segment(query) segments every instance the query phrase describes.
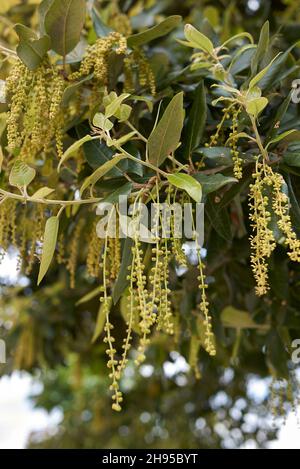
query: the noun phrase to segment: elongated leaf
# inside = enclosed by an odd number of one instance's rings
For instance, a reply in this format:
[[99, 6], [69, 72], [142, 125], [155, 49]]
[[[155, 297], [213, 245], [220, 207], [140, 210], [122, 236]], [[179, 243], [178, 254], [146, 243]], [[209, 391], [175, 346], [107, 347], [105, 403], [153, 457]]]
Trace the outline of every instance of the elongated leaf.
[[64, 57], [73, 50], [79, 41], [81, 32], [84, 24], [86, 12], [86, 4], [85, 0], [54, 0], [47, 10], [45, 17], [45, 30], [50, 37], [53, 50]]
[[89, 301], [99, 295], [103, 292], [103, 286], [101, 285], [99, 286], [98, 286], [91, 291], [89, 292], [81, 298], [76, 302], [76, 306], [83, 304]]
[[114, 157], [113, 158], [113, 159], [105, 163], [101, 166], [91, 175], [87, 178], [85, 180], [81, 187], [80, 192], [81, 196], [84, 191], [84, 190], [90, 186], [94, 186], [99, 179], [100, 179], [107, 173], [117, 164], [126, 157], [123, 155], [119, 155]]
[[193, 103], [188, 119], [186, 128], [184, 134], [184, 154], [185, 159], [189, 158], [193, 150], [200, 145], [205, 125], [207, 112], [206, 107], [206, 99], [205, 88], [202, 80], [196, 89], [194, 98]]
[[60, 171], [62, 164], [66, 162], [69, 158], [76, 154], [79, 149], [83, 144], [92, 140], [96, 138], [90, 135], [86, 135], [79, 140], [73, 143], [65, 152], [59, 162], [57, 170]]
[[56, 245], [59, 226], [59, 218], [54, 216], [48, 219], [46, 223], [43, 242], [42, 255], [39, 272], [37, 285], [39, 285], [47, 272], [53, 257], [55, 250]]
[[160, 166], [171, 152], [173, 152], [177, 147], [180, 140], [184, 117], [183, 102], [183, 93], [181, 92], [175, 95], [167, 107], [161, 119], [157, 125], [152, 131], [148, 140], [148, 151], [149, 161], [156, 166]]
[[45, 18], [46, 14], [51, 5], [54, 0], [42, 0], [38, 6], [38, 10], [39, 22], [40, 30], [42, 34], [46, 34], [45, 25], [44, 26]]
[[185, 190], [190, 196], [192, 199], [199, 203], [201, 202], [202, 196], [202, 189], [201, 185], [196, 179], [191, 176], [187, 174], [182, 173], [178, 173], [176, 174], [172, 174], [168, 176], [168, 181], [173, 185], [178, 188]]
[[197, 153], [201, 153], [199, 154], [204, 157], [206, 162], [207, 162], [208, 166], [231, 166], [232, 164], [231, 149], [228, 147], [223, 147], [217, 146], [215, 147], [201, 147], [197, 149]]
[[101, 302], [99, 309], [96, 324], [95, 330], [92, 339], [92, 343], [94, 343], [101, 334], [103, 330], [105, 323], [106, 319], [105, 310], [107, 307], [110, 311], [112, 304], [112, 298], [108, 297], [105, 304], [105, 302]]
[[138, 47], [148, 43], [153, 40], [166, 35], [179, 25], [181, 21], [181, 16], [175, 15], [167, 18], [160, 23], [145, 31], [132, 35], [128, 37], [127, 42], [129, 47]]
[[17, 160], [14, 164], [11, 170], [9, 177], [9, 182], [12, 186], [19, 187], [25, 187], [29, 185], [34, 178], [36, 174], [36, 172], [34, 168], [32, 168], [22, 161], [21, 160]]
[[19, 37], [19, 43], [17, 47], [17, 53], [19, 57], [26, 66], [31, 70], [35, 70], [42, 62], [45, 56], [51, 45], [49, 36], [45, 35], [39, 39], [37, 36], [32, 30], [25, 26], [21, 24], [16, 24], [15, 29]]
[[221, 320], [225, 327], [230, 327], [239, 329], [250, 328], [258, 328], [262, 326], [254, 322], [250, 315], [247, 311], [238, 310], [232, 306], [228, 306], [221, 312]]

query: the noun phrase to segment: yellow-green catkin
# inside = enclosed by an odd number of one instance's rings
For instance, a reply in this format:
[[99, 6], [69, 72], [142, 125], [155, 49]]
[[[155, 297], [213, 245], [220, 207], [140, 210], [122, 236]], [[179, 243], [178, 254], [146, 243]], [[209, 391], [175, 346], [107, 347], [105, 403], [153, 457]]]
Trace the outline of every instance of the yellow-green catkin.
[[237, 179], [241, 179], [242, 177], [242, 159], [240, 158], [240, 154], [237, 147], [238, 136], [238, 117], [241, 111], [241, 110], [240, 106], [236, 108], [232, 108], [231, 112], [232, 114], [232, 123], [230, 135], [230, 140], [231, 152], [232, 158], [234, 165], [233, 169], [234, 175]]
[[256, 294], [259, 296], [266, 294], [269, 289], [268, 276], [268, 261], [275, 247], [275, 241], [273, 233], [269, 226], [271, 218], [269, 198], [265, 190], [271, 185], [271, 181], [266, 179], [265, 164], [256, 162], [256, 171], [252, 174], [254, 181], [250, 186], [249, 202], [250, 212], [250, 219], [253, 232], [250, 238], [251, 250], [251, 264], [254, 277], [256, 281]]

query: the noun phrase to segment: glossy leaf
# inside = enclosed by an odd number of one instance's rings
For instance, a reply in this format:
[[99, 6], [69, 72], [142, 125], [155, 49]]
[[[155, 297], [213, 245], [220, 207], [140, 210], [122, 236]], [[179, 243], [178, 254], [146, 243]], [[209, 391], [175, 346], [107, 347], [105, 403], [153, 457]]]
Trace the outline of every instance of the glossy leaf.
[[188, 159], [193, 151], [195, 149], [200, 145], [203, 133], [206, 120], [207, 109], [206, 106], [206, 94], [204, 84], [202, 80], [196, 89], [195, 93], [192, 106], [189, 115], [184, 133], [184, 150], [183, 154], [186, 160]]
[[214, 50], [214, 48], [213, 44], [208, 37], [207, 37], [190, 24], [186, 24], [184, 29], [184, 33], [187, 40], [190, 44], [191, 47], [199, 49], [210, 54], [212, 54]]
[[177, 174], [172, 174], [168, 175], [168, 181], [173, 185], [178, 188], [185, 190], [190, 196], [192, 199], [199, 203], [201, 202], [202, 196], [202, 188], [200, 183], [193, 177], [187, 174], [183, 173], [175, 173]]
[[54, 0], [48, 9], [45, 16], [45, 30], [50, 37], [53, 50], [64, 57], [73, 50], [79, 41], [82, 29], [85, 21], [86, 11], [86, 4], [85, 0]]
[[58, 171], [60, 171], [62, 164], [63, 164], [70, 158], [76, 154], [83, 144], [96, 138], [90, 135], [86, 135], [79, 140], [73, 143], [64, 153], [59, 162], [58, 167]]
[[215, 191], [228, 184], [232, 183], [236, 183], [239, 181], [235, 178], [230, 176], [226, 176], [220, 173], [216, 174], [208, 175], [200, 173], [197, 173], [192, 176], [196, 179], [196, 180], [200, 182], [202, 187], [203, 195], [205, 195]]
[[183, 103], [183, 93], [181, 92], [175, 95], [167, 107], [162, 117], [155, 128], [152, 131], [148, 140], [148, 153], [149, 161], [156, 166], [160, 166], [171, 152], [173, 152], [177, 147], [179, 143], [182, 129], [184, 116]]
[[42, 254], [37, 284], [39, 285], [47, 272], [52, 260], [55, 250], [56, 245], [59, 226], [59, 218], [55, 216], [51, 216], [47, 221], [45, 227], [44, 236], [43, 241]]
[[268, 51], [269, 43], [269, 21], [266, 21], [263, 26], [261, 30], [259, 40], [255, 54], [252, 59], [251, 64], [251, 70], [253, 75], [257, 73], [258, 68], [261, 61], [264, 57]]
[[132, 260], [132, 248], [135, 242], [131, 238], [127, 237], [125, 240], [123, 250], [122, 260], [118, 276], [116, 282], [114, 286], [112, 295], [114, 304], [116, 304], [127, 287], [129, 283], [128, 276], [128, 268], [131, 264]]
[[46, 198], [52, 193], [56, 190], [55, 189], [47, 187], [43, 187], [39, 189], [31, 196], [31, 199], [41, 199]]
[[36, 173], [35, 169], [29, 166], [21, 160], [17, 160], [14, 164], [11, 170], [9, 177], [9, 182], [12, 186], [19, 187], [25, 187], [29, 185], [35, 177]]
[[248, 312], [239, 310], [232, 306], [228, 306], [222, 311], [221, 316], [221, 320], [225, 327], [230, 327], [239, 329], [250, 328], [257, 328], [260, 326], [255, 323]]

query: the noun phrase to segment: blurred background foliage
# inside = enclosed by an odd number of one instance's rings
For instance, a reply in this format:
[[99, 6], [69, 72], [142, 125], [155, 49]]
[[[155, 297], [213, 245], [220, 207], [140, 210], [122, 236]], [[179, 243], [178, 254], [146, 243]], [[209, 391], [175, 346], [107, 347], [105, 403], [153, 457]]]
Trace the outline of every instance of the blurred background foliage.
[[[98, 298], [77, 307], [76, 302], [93, 286], [79, 266], [75, 291], [69, 288], [69, 280], [64, 268], [58, 265], [53, 266], [42, 287], [36, 288], [37, 270], [28, 277], [20, 275], [16, 285], [9, 284], [5, 276], [1, 282], [1, 303], [0, 336], [6, 340], [9, 360], [0, 369], [2, 375], [11, 373], [15, 369], [26, 370], [44, 385], [42, 392], [33, 398], [35, 404], [49, 411], [58, 407], [62, 413], [62, 421], [54, 431], [33, 434], [29, 443], [30, 447], [57, 448], [204, 448], [239, 447], [250, 440], [262, 447], [275, 436], [276, 431], [270, 423], [269, 395], [259, 400], [248, 392], [250, 379], [268, 379], [271, 369], [276, 369], [283, 377], [287, 372], [289, 329], [297, 337], [300, 321], [300, 273], [298, 265], [287, 266], [288, 262], [280, 248], [276, 251], [271, 277], [272, 301], [256, 299], [253, 292], [254, 282], [247, 261], [250, 255], [246, 231], [239, 219], [240, 209], [238, 203], [232, 213], [232, 219], [238, 228], [233, 243], [214, 229], [210, 231], [207, 248], [208, 279], [210, 283], [210, 296], [215, 320], [214, 328], [221, 351], [215, 360], [211, 360], [199, 346], [191, 347], [189, 334], [184, 332], [177, 338], [181, 355], [174, 351], [174, 339], [158, 336], [148, 352], [146, 363], [137, 371], [130, 364], [121, 383], [127, 402], [120, 414], [112, 414], [108, 389], [105, 349], [102, 343], [91, 344], [98, 308]], [[284, 50], [300, 38], [300, 1], [275, 1], [261, 0], [235, 1], [195, 1], [175, 2], [171, 0], [125, 1], [94, 1], [103, 18], [113, 22], [113, 16], [109, 12], [116, 2], [122, 12], [129, 16], [133, 30], [138, 31], [152, 26], [168, 15], [178, 14], [210, 36], [218, 34], [222, 42], [240, 31], [248, 31], [257, 39], [263, 24], [268, 18], [275, 47]], [[0, 40], [3, 45], [16, 46], [17, 38], [12, 25], [20, 22], [34, 28], [37, 23], [36, 7], [39, 0], [0, 0]], [[189, 52], [178, 45], [171, 35], [154, 43], [152, 64], [157, 76], [166, 77], [168, 67], [180, 71], [189, 61]], [[217, 312], [223, 310], [225, 306], [238, 304], [242, 308], [257, 311], [256, 322], [264, 325], [268, 316], [275, 325], [268, 333], [267, 348], [265, 344], [265, 331], [246, 329], [240, 327], [224, 328]], [[181, 319], [195, 329], [197, 325], [192, 306], [195, 295], [195, 273], [192, 269], [186, 276], [180, 277], [172, 294], [176, 303], [176, 289], [184, 292], [184, 298], [180, 305]], [[113, 313], [116, 333], [124, 334], [124, 324], [118, 315]], [[200, 375], [197, 380], [189, 365], [195, 362], [195, 353]], [[4, 61], [0, 70], [0, 78], [5, 78], [6, 66]], [[246, 197], [242, 194], [240, 204], [247, 204]], [[162, 80], [160, 89], [168, 85]], [[92, 41], [92, 31], [87, 37]], [[293, 53], [299, 57], [299, 49]]]

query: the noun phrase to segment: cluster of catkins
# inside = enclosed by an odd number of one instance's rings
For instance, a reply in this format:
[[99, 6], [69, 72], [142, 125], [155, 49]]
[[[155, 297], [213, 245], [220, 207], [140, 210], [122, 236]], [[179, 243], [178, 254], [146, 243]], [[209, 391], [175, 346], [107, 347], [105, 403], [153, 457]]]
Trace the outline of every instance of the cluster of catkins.
[[282, 175], [273, 171], [272, 167], [265, 162], [256, 162], [256, 170], [253, 174], [254, 181], [250, 188], [250, 218], [252, 227], [254, 232], [250, 239], [251, 245], [251, 262], [256, 283], [256, 292], [258, 296], [262, 296], [269, 290], [268, 277], [268, 261], [276, 246], [276, 242], [271, 224], [273, 211], [274, 221], [282, 234], [283, 243], [288, 247], [288, 254], [291, 260], [300, 262], [300, 243], [293, 229], [289, 212], [289, 199], [284, 190], [285, 183]]
[[93, 45], [89, 46], [78, 70], [70, 75], [70, 80], [78, 80], [93, 73], [93, 77], [96, 87], [100, 82], [103, 86], [108, 84], [110, 59], [112, 53], [124, 57], [124, 91], [130, 92], [136, 89], [135, 76], [137, 74], [140, 87], [149, 87], [150, 91], [154, 95], [156, 91], [155, 84], [155, 77], [148, 60], [142, 51], [137, 50], [129, 51], [127, 47], [127, 40], [123, 35], [117, 32], [112, 32], [107, 37], [99, 38]]
[[[8, 248], [12, 246], [16, 248], [18, 252], [19, 269], [24, 262], [24, 272], [29, 275], [38, 256], [43, 236], [45, 221], [44, 207], [41, 205], [31, 205], [21, 206], [16, 200], [10, 199], [3, 199], [0, 204], [0, 245], [1, 253], [0, 262]], [[32, 222], [33, 218], [35, 221], [34, 225]]]
[[56, 146], [58, 155], [61, 156], [63, 152], [62, 138], [63, 128], [63, 112], [61, 108], [61, 101], [65, 86], [65, 80], [57, 68], [53, 67], [45, 60], [36, 70], [32, 71], [27, 68], [21, 61], [17, 61], [13, 67], [7, 79], [6, 84], [7, 94], [9, 98], [9, 110], [7, 124], [7, 129], [8, 147], [11, 152], [19, 151], [19, 158], [28, 161], [34, 161], [35, 157], [40, 156], [41, 152], [47, 152], [53, 139], [56, 139]]
[[[150, 342], [150, 335], [154, 329], [173, 335], [175, 318], [170, 295], [171, 291], [169, 285], [169, 265], [172, 258], [179, 261], [181, 265], [186, 265], [187, 261], [182, 249], [181, 240], [174, 237], [174, 222], [170, 221], [170, 233], [160, 237], [157, 233], [157, 225], [154, 231], [155, 235], [151, 250], [151, 267], [146, 269], [145, 260], [145, 254], [139, 235], [139, 204], [136, 198], [132, 217], [135, 230], [132, 236], [131, 261], [128, 270], [127, 280], [129, 284], [127, 302], [126, 335], [122, 346], [123, 352], [118, 360], [117, 351], [114, 345], [113, 331], [114, 327], [110, 319], [110, 309], [112, 305], [112, 298], [111, 293], [113, 285], [111, 272], [110, 259], [114, 257], [116, 250], [107, 233], [104, 244], [101, 265], [103, 276], [103, 295], [101, 299], [103, 306], [102, 314], [106, 314], [105, 335], [105, 341], [107, 345], [107, 354], [109, 358], [107, 365], [110, 370], [110, 377], [112, 381], [111, 388], [113, 392], [113, 410], [121, 410], [122, 395], [119, 384], [123, 371], [128, 361], [128, 353], [131, 347], [133, 331], [137, 324], [139, 331], [139, 343], [135, 363], [138, 365], [144, 361], [146, 348]], [[200, 254], [200, 248], [197, 249], [198, 256], [200, 300], [199, 308], [203, 319], [204, 333], [204, 346], [207, 352], [212, 356], [216, 353], [206, 294], [207, 287], [203, 270], [204, 266]], [[121, 241], [117, 238], [113, 241], [117, 244]], [[156, 209], [159, 214], [159, 202]], [[162, 221], [158, 217], [158, 223]]]

